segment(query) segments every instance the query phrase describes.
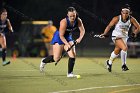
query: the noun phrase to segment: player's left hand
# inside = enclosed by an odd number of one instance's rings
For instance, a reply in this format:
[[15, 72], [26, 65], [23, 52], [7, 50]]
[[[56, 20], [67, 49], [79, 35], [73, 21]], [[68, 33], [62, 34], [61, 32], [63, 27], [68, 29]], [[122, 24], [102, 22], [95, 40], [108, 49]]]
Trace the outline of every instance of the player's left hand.
[[132, 38], [136, 38], [137, 36], [137, 34], [133, 33], [129, 36]]
[[133, 33], [131, 33], [131, 35], [129, 37], [132, 42], [134, 42], [136, 40], [137, 36], [137, 34]]

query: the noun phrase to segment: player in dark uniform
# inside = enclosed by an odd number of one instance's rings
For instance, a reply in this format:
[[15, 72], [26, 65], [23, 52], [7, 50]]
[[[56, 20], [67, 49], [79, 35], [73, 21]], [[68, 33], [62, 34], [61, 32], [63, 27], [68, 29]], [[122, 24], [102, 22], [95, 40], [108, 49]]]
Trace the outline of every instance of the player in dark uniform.
[[[78, 16], [76, 11], [74, 7], [70, 7], [66, 10], [68, 11], [67, 15], [68, 16], [60, 21], [60, 26], [59, 31], [57, 30], [54, 34], [51, 44], [53, 45], [53, 55], [47, 57], [42, 59], [41, 61], [40, 68], [40, 69], [42, 72], [46, 63], [56, 62], [60, 57], [64, 48], [66, 50], [71, 47], [74, 42], [74, 40], [72, 38], [72, 32], [77, 28], [79, 28], [80, 32], [80, 35], [78, 39], [76, 39], [77, 43], [80, 43], [85, 33], [85, 31], [82, 21]], [[75, 77], [75, 75], [73, 73], [73, 69], [75, 62], [76, 53], [75, 51], [75, 47], [73, 47], [68, 53], [69, 57], [68, 66], [68, 72], [67, 77]]]
[[6, 47], [7, 49], [6, 43], [5, 32], [5, 28], [8, 27], [9, 31], [13, 32], [13, 30], [10, 22], [8, 18], [7, 17], [7, 10], [3, 8], [0, 10], [0, 44], [2, 48], [2, 61], [3, 61], [2, 65], [4, 66], [10, 63], [10, 61], [6, 61]]

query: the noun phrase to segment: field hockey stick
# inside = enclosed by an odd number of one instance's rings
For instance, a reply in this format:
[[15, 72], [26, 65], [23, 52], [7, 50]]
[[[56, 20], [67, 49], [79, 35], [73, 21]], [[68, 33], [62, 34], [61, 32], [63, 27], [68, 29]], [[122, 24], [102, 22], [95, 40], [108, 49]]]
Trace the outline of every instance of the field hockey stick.
[[107, 35], [102, 35], [96, 34], [92, 37], [99, 38], [105, 38], [110, 36]]
[[62, 58], [74, 47], [77, 43], [77, 41], [74, 41], [74, 44], [69, 48], [68, 49], [68, 50], [63, 53], [60, 58], [56, 61], [55, 66], [56, 66], [61, 59]]
[[94, 32], [91, 32], [90, 35], [92, 38], [105, 38], [110, 36], [108, 35], [106, 35], [94, 34]]

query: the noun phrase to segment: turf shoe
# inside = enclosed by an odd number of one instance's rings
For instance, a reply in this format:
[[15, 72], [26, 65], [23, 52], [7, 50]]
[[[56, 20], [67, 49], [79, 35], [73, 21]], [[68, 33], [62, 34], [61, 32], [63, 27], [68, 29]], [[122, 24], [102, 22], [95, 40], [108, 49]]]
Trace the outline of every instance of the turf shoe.
[[126, 64], [122, 65], [122, 71], [125, 71], [129, 70], [127, 66], [125, 65]]
[[112, 70], [112, 64], [109, 64], [109, 60], [107, 60], [106, 63], [107, 68], [110, 73]]
[[9, 62], [11, 61], [3, 61], [2, 65], [5, 66], [11, 63]]
[[41, 60], [40, 67], [40, 71], [43, 72], [44, 70], [44, 68], [45, 66], [47, 64], [42, 61], [46, 58], [42, 58]]
[[74, 73], [71, 73], [67, 74], [68, 79], [69, 78], [73, 78], [77, 76], [77, 75], [72, 74]]

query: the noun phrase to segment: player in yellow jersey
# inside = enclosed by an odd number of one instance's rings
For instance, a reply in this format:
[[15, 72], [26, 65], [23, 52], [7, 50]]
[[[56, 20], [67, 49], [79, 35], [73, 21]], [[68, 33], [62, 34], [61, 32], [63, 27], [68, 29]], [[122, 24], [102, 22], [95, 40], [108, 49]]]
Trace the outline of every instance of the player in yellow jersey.
[[49, 21], [48, 25], [43, 28], [41, 32], [42, 36], [43, 36], [43, 40], [48, 51], [48, 54], [51, 55], [53, 54], [52, 50], [53, 51], [52, 49], [52, 45], [50, 43], [53, 37], [53, 35], [57, 29], [53, 24], [53, 22], [51, 21]]

